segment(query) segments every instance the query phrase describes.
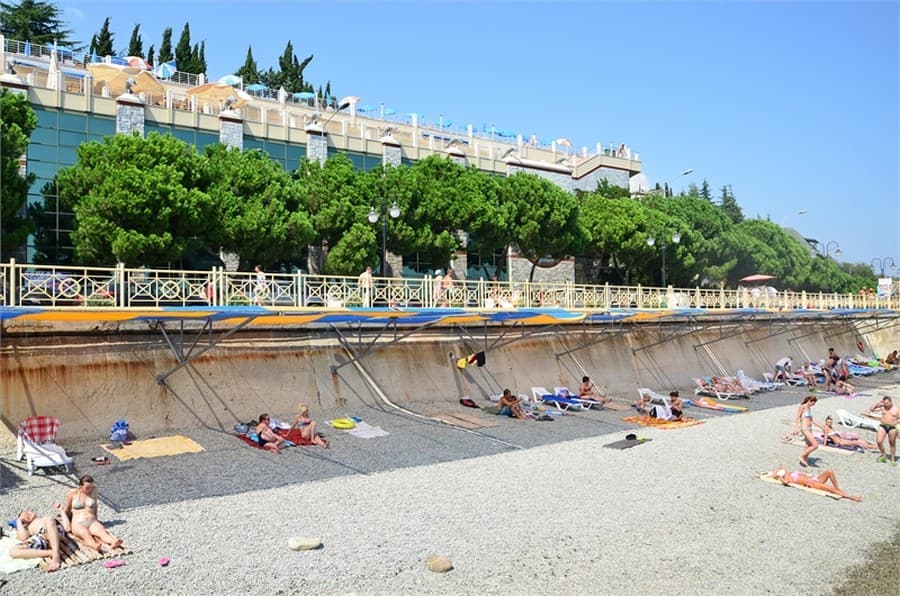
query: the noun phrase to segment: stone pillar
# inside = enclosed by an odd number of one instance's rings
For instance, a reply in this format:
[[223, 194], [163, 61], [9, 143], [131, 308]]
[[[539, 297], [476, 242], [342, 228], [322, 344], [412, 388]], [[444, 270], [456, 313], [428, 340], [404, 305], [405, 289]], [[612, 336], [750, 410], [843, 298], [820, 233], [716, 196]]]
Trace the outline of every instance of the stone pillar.
[[145, 111], [145, 105], [141, 98], [130, 93], [125, 93], [116, 98], [116, 134], [132, 135], [137, 132], [142, 138], [144, 135]]
[[235, 148], [243, 151], [243, 118], [234, 110], [227, 109], [220, 112], [219, 116], [220, 124], [220, 133], [219, 138], [220, 142], [228, 147]]
[[383, 165], [390, 165], [398, 168], [401, 164], [402, 156], [401, 143], [389, 132], [379, 139], [382, 144], [383, 152], [382, 161]]
[[327, 151], [328, 147], [327, 134], [324, 129], [315, 122], [312, 122], [304, 128], [308, 138], [307, 143], [307, 153], [306, 157], [311, 161], [317, 161], [323, 166], [327, 158]]

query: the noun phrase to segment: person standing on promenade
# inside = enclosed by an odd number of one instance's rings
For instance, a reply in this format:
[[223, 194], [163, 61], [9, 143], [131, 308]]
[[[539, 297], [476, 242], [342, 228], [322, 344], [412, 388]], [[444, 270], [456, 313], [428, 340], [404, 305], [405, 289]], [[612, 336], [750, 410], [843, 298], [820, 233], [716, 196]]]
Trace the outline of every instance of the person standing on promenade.
[[809, 466], [808, 458], [810, 454], [818, 448], [818, 443], [813, 434], [813, 426], [823, 428], [814, 422], [811, 409], [817, 402], [817, 397], [808, 394], [798, 408], [795, 420], [795, 426], [802, 434], [807, 445], [799, 458], [800, 464], [805, 467]]
[[261, 304], [266, 294], [266, 276], [261, 265], [257, 264], [254, 268], [255, 276], [254, 296], [256, 304]]
[[371, 301], [372, 297], [371, 295], [373, 287], [373, 282], [372, 267], [368, 266], [359, 276], [358, 281], [358, 287], [360, 291], [364, 308], [365, 307], [371, 307]]
[[438, 307], [442, 305], [442, 295], [443, 275], [443, 271], [440, 269], [436, 269], [434, 273], [434, 277], [432, 285], [432, 290], [433, 306]]
[[454, 282], [453, 277], [453, 273], [451, 269], [448, 269], [445, 274], [442, 281], [442, 289], [444, 296], [444, 301], [443, 305], [450, 308], [452, 299]]
[[893, 466], [897, 466], [896, 447], [898, 428], [900, 424], [900, 405], [893, 403], [891, 396], [885, 396], [882, 401], [882, 415], [880, 420], [876, 438], [876, 442], [881, 455], [877, 461], [888, 462], [887, 456], [883, 444], [886, 437], [888, 439], [890, 451], [890, 461]]

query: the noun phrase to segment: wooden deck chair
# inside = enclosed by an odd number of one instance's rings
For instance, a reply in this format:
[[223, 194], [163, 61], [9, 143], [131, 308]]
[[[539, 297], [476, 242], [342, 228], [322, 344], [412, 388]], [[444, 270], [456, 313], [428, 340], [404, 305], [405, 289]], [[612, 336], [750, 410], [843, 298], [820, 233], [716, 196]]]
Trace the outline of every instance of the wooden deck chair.
[[17, 438], [17, 461], [25, 457], [28, 474], [32, 475], [35, 468], [40, 467], [65, 467], [66, 472], [70, 471], [72, 463], [72, 458], [68, 456], [63, 448], [55, 444], [56, 437], [60, 424], [58, 418], [46, 416], [34, 416], [26, 419], [19, 424]]

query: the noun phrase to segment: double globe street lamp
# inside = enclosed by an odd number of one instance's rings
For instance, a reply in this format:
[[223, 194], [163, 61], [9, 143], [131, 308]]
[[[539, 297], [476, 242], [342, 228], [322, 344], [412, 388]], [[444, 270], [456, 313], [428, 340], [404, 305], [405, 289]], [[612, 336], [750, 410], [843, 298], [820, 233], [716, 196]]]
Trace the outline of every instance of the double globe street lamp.
[[387, 228], [388, 217], [395, 220], [400, 216], [401, 212], [398, 204], [395, 199], [389, 209], [387, 206], [387, 200], [384, 196], [381, 202], [380, 215], [373, 206], [367, 216], [368, 221], [372, 224], [376, 224], [381, 218], [382, 224], [382, 239], [380, 259], [380, 267], [379, 272], [382, 277], [388, 277], [386, 258], [387, 250], [386, 248]]
[[840, 244], [836, 241], [830, 241], [826, 243], [816, 242], [816, 248], [822, 256], [823, 256], [827, 259], [832, 254], [835, 256], [839, 256], [841, 252]]
[[[660, 244], [662, 255], [662, 287], [667, 287], [666, 255], [667, 245], [664, 241]], [[679, 233], [675, 231], [671, 238], [672, 243], [676, 245], [680, 243], [681, 237]], [[652, 236], [647, 238], [647, 246], [653, 247], [656, 243], [656, 239]]]
[[896, 268], [896, 264], [893, 258], [889, 256], [884, 257], [876, 257], [872, 259], [871, 263], [872, 269], [880, 269], [880, 277], [884, 279], [886, 268], [889, 266], [892, 273]]

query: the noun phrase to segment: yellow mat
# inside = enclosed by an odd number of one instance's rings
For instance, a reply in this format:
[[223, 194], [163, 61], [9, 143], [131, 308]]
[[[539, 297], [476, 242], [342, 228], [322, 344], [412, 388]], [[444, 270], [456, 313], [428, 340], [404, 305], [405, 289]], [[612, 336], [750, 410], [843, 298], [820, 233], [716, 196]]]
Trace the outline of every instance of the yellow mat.
[[161, 437], [133, 442], [120, 448], [113, 449], [110, 444], [100, 445], [103, 449], [115, 456], [121, 461], [143, 458], [148, 458], [198, 452], [203, 451], [202, 446], [187, 437], [180, 435]]
[[[822, 496], [830, 497], [837, 500], [842, 499], [839, 495], [803, 485], [790, 482], [787, 485], [793, 488], [798, 488], [810, 493]], [[780, 479], [776, 478], [771, 472], [757, 472], [754, 477], [773, 484], [783, 485]]]

